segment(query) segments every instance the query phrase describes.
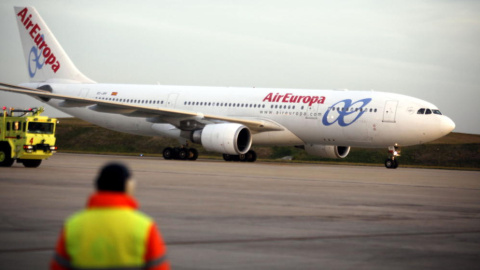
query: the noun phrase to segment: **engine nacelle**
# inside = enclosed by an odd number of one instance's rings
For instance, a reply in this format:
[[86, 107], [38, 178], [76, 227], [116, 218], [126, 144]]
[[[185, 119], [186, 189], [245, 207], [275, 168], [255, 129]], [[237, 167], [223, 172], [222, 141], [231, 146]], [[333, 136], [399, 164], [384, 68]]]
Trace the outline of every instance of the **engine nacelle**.
[[344, 158], [348, 155], [350, 150], [350, 146], [343, 146], [323, 145], [313, 145], [309, 144], [304, 146], [307, 153], [313, 155], [325, 158], [333, 158], [331, 159], [340, 158]]
[[192, 135], [192, 141], [196, 143], [201, 143], [205, 150], [226, 154], [235, 155], [244, 154], [249, 151], [252, 143], [252, 138], [250, 130], [246, 127], [240, 124], [230, 123], [223, 124], [211, 124], [207, 125], [201, 130], [194, 131]]

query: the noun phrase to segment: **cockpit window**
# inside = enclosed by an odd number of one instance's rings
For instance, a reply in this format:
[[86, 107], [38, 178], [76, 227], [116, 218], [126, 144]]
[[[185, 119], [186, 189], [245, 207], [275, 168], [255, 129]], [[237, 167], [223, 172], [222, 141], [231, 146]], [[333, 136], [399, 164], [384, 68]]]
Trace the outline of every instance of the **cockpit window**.
[[435, 109], [422, 108], [417, 111], [417, 114], [424, 114], [429, 115], [433, 113], [433, 114], [442, 115], [442, 114], [439, 110]]

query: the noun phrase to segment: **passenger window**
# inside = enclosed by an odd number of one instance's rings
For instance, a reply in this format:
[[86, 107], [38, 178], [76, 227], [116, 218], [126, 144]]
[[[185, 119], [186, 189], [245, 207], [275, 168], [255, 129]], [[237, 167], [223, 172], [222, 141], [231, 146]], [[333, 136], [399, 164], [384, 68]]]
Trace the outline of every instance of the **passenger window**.
[[424, 114], [425, 113], [425, 109], [423, 108], [422, 108], [418, 110], [417, 113], [418, 114]]

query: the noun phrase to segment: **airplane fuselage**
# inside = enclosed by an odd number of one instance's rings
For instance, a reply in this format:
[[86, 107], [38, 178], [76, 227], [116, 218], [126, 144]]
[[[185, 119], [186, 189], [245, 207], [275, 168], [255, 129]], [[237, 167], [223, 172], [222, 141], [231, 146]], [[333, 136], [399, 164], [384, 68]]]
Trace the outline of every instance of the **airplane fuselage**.
[[[286, 128], [282, 131], [272, 131], [253, 134], [253, 144], [262, 145], [302, 145], [306, 144], [343, 145], [362, 147], [386, 147], [399, 144], [405, 146], [419, 144], [430, 141], [445, 135], [451, 126], [451, 120], [440, 114], [433, 104], [419, 99], [399, 94], [369, 91], [307, 90], [250, 88], [146, 85], [102, 84], [50, 84], [54, 94], [58, 94], [130, 104], [156, 108], [164, 108], [234, 117], [240, 116], [245, 118], [268, 119]], [[62, 100], [51, 99], [48, 103], [67, 113], [100, 126], [117, 131], [149, 136], [158, 136], [181, 137], [181, 131], [167, 122], [153, 120], [148, 118], [127, 116], [116, 113], [98, 113], [88, 106], [70, 107], [62, 106]], [[29, 83], [22, 86], [36, 88], [45, 84]], [[432, 111], [428, 114], [418, 114], [421, 108]]]

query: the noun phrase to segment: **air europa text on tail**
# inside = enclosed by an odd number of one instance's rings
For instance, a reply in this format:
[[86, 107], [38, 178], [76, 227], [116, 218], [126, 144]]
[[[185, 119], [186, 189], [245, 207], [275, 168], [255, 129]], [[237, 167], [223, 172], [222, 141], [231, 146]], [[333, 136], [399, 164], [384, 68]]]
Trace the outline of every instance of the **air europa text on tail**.
[[45, 41], [44, 36], [41, 32], [42, 30], [37, 23], [31, 21], [32, 14], [28, 14], [28, 8], [23, 8], [17, 15], [21, 20], [27, 32], [29, 31], [30, 36], [41, 52], [42, 55], [45, 59], [45, 65], [51, 65], [51, 69], [55, 74], [60, 68], [60, 62], [56, 58], [54, 53]]

